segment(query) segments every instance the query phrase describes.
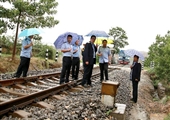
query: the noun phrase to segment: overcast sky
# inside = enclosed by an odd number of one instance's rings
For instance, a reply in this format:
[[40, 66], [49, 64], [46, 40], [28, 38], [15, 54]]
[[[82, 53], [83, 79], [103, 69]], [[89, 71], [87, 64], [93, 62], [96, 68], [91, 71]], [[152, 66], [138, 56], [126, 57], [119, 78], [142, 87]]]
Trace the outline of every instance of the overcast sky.
[[[56, 18], [61, 22], [54, 28], [50, 29], [46, 29], [44, 34], [42, 34], [43, 38], [43, 42], [46, 43], [52, 44], [59, 34], [68, 31], [75, 32], [79, 34], [85, 35], [92, 30], [103, 30], [108, 33], [110, 28], [118, 26], [123, 28], [127, 33], [129, 45], [125, 49], [132, 48], [144, 51], [148, 51], [148, 48], [155, 40], [156, 35], [159, 34], [164, 35], [170, 28], [170, 0], [58, 0], [59, 4], [57, 8], [58, 12]], [[89, 40], [89, 38], [85, 38], [85, 40]]]
[[[170, 28], [170, 0], [57, 0], [59, 4], [57, 8], [58, 13], [54, 16], [61, 22], [53, 28], [47, 29], [44, 30], [45, 34], [41, 34], [43, 37], [43, 43], [53, 44], [57, 37], [64, 32], [70, 31], [71, 32], [75, 32], [79, 34], [85, 35], [92, 30], [105, 30], [108, 34], [110, 27], [122, 27], [127, 33], [129, 45], [125, 49], [132, 48], [144, 51], [148, 51], [148, 47], [154, 42], [157, 34], [165, 35]], [[86, 36], [85, 41], [90, 40]]]

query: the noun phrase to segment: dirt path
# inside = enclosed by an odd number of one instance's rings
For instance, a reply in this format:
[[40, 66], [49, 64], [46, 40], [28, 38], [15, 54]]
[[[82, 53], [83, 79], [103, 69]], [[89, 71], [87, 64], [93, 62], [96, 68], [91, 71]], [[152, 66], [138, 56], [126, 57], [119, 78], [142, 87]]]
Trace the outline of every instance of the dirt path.
[[151, 81], [148, 76], [149, 75], [144, 74], [146, 73], [142, 71], [141, 76], [141, 82], [140, 80], [138, 91], [139, 89], [138, 94], [138, 101], [136, 105], [135, 103], [131, 111], [131, 117], [130, 117], [131, 119], [129, 120], [150, 120], [150, 117], [146, 107], [148, 103], [152, 101], [152, 97], [151, 95], [154, 89], [153, 85], [152, 85]]
[[[138, 102], [136, 104], [134, 103], [132, 108], [130, 112], [129, 120], [164, 120], [167, 114], [164, 111], [169, 107], [168, 105], [164, 105], [157, 101], [158, 102], [153, 101], [153, 99], [152, 95], [154, 91], [154, 86], [153, 88], [152, 82], [149, 77], [146, 71], [142, 71], [141, 74], [141, 80], [139, 84], [138, 95]], [[130, 72], [129, 66], [126, 66], [120, 69], [125, 70], [129, 72]], [[169, 104], [168, 102], [167, 104]]]
[[[138, 100], [138, 102], [133, 104], [133, 106], [130, 112], [130, 115], [129, 120], [150, 120], [149, 116], [148, 115], [147, 111], [143, 105], [143, 104], [140, 103], [144, 103], [145, 105], [145, 100], [144, 102], [142, 98], [146, 96], [151, 97], [153, 97], [149, 94], [151, 93], [147, 90], [146, 92], [143, 92], [143, 90], [148, 88], [149, 86], [149, 89], [153, 89], [153, 85], [151, 83], [151, 81], [150, 81], [148, 76], [142, 72], [141, 76], [141, 80], [139, 84]], [[129, 66], [126, 66], [120, 69], [125, 70], [129, 72], [130, 72]], [[131, 88], [132, 90], [132, 87]]]

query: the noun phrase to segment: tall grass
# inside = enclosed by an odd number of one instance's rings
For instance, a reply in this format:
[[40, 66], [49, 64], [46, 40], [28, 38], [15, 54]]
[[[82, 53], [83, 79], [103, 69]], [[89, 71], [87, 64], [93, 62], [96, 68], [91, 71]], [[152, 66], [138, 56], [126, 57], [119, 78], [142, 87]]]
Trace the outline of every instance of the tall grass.
[[166, 120], [170, 120], [170, 112], [166, 118], [163, 119]]

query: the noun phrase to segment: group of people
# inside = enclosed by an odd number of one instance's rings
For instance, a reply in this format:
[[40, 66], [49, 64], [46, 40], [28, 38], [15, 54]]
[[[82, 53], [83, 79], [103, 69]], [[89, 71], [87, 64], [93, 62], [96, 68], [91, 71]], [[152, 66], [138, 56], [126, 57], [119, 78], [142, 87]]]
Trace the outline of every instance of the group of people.
[[[84, 72], [82, 81], [81, 85], [84, 87], [86, 86], [84, 85], [91, 86], [92, 86], [91, 79], [93, 68], [94, 64], [96, 64], [96, 55], [100, 56], [99, 57], [100, 77], [100, 78], [101, 83], [104, 79], [104, 73], [105, 75], [105, 79], [106, 81], [109, 80], [108, 75], [108, 65], [111, 64], [111, 51], [109, 47], [107, 45], [107, 40], [103, 40], [102, 42], [102, 46], [95, 45], [94, 43], [96, 39], [96, 35], [92, 35], [89, 42], [84, 45], [84, 49], [82, 52]], [[78, 80], [78, 76], [80, 64], [80, 46], [78, 46], [79, 42], [79, 40], [77, 40], [73, 46], [70, 44], [73, 36], [69, 35], [67, 37], [67, 42], [62, 45], [61, 50], [63, 53], [63, 65], [61, 74], [60, 79], [60, 84], [66, 83], [69, 82], [70, 69], [72, 65], [72, 78], [76, 80], [77, 78]], [[138, 94], [138, 84], [140, 80], [141, 70], [141, 65], [142, 64], [138, 63], [139, 57], [140, 56], [134, 55], [134, 57], [132, 65], [130, 66], [131, 70], [130, 75], [130, 79], [132, 82], [132, 88], [133, 86], [132, 93], [132, 97], [131, 101], [135, 102], [136, 103], [137, 102]], [[76, 68], [76, 73], [75, 70], [75, 66]], [[66, 78], [65, 76], [66, 74]]]
[[[96, 35], [92, 35], [90, 39], [90, 42], [86, 43], [83, 51], [82, 52], [82, 59], [83, 63], [84, 71], [82, 82], [82, 86], [85, 87], [86, 85], [88, 86], [92, 86], [91, 79], [94, 64], [96, 64], [96, 55], [100, 56], [99, 57], [100, 75], [100, 77], [101, 83], [104, 79], [104, 73], [105, 75], [105, 80], [109, 80], [108, 75], [108, 65], [111, 64], [111, 52], [109, 47], [107, 47], [107, 40], [103, 40], [102, 42], [102, 46], [95, 45], [94, 43], [96, 39]], [[70, 82], [69, 81], [70, 70], [72, 66], [72, 79], [77, 81], [79, 72], [80, 64], [80, 58], [81, 50], [79, 44], [79, 40], [76, 41], [74, 45], [71, 45], [72, 37], [72, 35], [68, 35], [67, 38], [67, 42], [63, 43], [61, 47], [61, 51], [63, 54], [62, 65], [62, 69], [60, 79], [60, 84], [66, 83]], [[33, 36], [27, 36], [22, 42], [22, 44], [20, 56], [20, 63], [18, 67], [17, 71], [14, 77], [19, 78], [22, 73], [22, 77], [27, 77], [27, 74], [30, 62], [30, 59], [32, 55], [32, 48], [33, 44], [32, 40]], [[138, 92], [138, 84], [140, 80], [141, 70], [141, 65], [142, 64], [138, 63], [139, 57], [140, 56], [135, 55], [134, 57], [133, 64], [130, 66], [131, 70], [130, 75], [130, 79], [132, 82], [133, 91], [132, 94], [133, 98], [131, 100], [136, 103], [137, 102]]]
[[[92, 86], [91, 79], [93, 68], [94, 64], [96, 64], [96, 55], [100, 56], [99, 57], [100, 75], [100, 77], [101, 83], [104, 79], [104, 75], [103, 75], [105, 72], [105, 80], [108, 80], [108, 65], [111, 64], [111, 52], [109, 47], [107, 47], [107, 40], [104, 40], [102, 41], [103, 45], [98, 48], [98, 45], [95, 45], [94, 43], [96, 39], [96, 36], [94, 35], [93, 34], [90, 38], [90, 42], [86, 43], [82, 52], [82, 58], [84, 70], [83, 74], [82, 85], [83, 87], [87, 85], [88, 86]], [[71, 66], [72, 68], [72, 77], [74, 80], [78, 79], [78, 75], [80, 66], [80, 58], [81, 50], [79, 45], [78, 47], [79, 41], [79, 40], [76, 41], [74, 45], [71, 45], [72, 36], [68, 34], [67, 38], [67, 42], [63, 44], [61, 48], [61, 52], [63, 52], [63, 58], [62, 69], [60, 79], [60, 84], [66, 83], [69, 82], [69, 78], [70, 72]]]

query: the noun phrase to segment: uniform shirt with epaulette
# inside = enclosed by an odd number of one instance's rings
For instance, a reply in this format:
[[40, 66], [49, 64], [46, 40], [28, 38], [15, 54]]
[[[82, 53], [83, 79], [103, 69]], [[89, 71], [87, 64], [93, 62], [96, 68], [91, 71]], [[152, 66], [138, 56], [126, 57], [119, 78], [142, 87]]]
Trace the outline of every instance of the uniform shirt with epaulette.
[[73, 52], [76, 50], [78, 51], [74, 53], [73, 53], [73, 57], [80, 57], [80, 46], [76, 45], [73, 45]]
[[29, 45], [31, 43], [31, 39], [28, 37], [26, 37], [22, 42], [22, 44], [20, 56], [22, 57], [31, 58], [32, 48], [32, 46], [28, 47], [30, 48], [25, 49], [24, 46]]
[[108, 63], [109, 61], [108, 55], [109, 57], [111, 55], [111, 51], [109, 47], [107, 45], [106, 47], [100, 46], [97, 53], [100, 53], [98, 54], [102, 53], [102, 56], [99, 56], [99, 63]]
[[71, 47], [71, 51], [65, 52], [64, 51], [63, 56], [68, 57], [72, 57], [72, 45], [68, 42], [66, 42], [62, 44], [61, 49], [61, 50], [70, 49]]

